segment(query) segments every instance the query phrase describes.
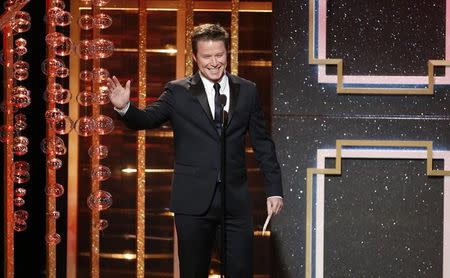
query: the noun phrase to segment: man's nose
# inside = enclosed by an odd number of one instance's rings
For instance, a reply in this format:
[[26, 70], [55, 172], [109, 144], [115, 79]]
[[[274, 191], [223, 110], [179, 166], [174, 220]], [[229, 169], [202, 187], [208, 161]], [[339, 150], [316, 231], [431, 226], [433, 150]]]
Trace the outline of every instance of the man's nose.
[[211, 61], [211, 65], [214, 66], [215, 66], [219, 63], [217, 63], [217, 58], [216, 57], [212, 57]]

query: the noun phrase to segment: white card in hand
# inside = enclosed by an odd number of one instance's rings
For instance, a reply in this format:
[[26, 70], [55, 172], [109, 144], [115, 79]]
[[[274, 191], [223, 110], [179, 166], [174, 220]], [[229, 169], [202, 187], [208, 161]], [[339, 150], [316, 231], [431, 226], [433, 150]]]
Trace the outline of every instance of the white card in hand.
[[270, 221], [272, 214], [269, 214], [266, 219], [263, 227], [262, 234], [264, 235], [265, 232]]

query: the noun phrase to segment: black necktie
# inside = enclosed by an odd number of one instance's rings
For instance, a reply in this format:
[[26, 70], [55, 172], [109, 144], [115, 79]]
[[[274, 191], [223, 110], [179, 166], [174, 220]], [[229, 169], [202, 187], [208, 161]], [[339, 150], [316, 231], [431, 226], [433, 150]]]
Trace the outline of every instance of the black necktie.
[[215, 91], [215, 111], [214, 120], [216, 128], [217, 131], [220, 136], [221, 134], [222, 117], [223, 111], [223, 105], [221, 104], [220, 97], [220, 84], [218, 83], [214, 83], [213, 87]]

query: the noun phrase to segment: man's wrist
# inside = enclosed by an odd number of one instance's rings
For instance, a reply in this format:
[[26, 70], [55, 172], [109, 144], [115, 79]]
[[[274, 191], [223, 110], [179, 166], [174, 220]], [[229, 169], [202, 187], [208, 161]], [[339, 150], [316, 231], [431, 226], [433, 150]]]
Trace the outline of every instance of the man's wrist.
[[128, 103], [122, 108], [114, 107], [114, 110], [117, 112], [122, 116], [127, 112], [130, 106], [130, 102], [128, 100]]
[[283, 197], [281, 196], [273, 195], [275, 196], [271, 196], [267, 197], [267, 199], [274, 198], [283, 199]]

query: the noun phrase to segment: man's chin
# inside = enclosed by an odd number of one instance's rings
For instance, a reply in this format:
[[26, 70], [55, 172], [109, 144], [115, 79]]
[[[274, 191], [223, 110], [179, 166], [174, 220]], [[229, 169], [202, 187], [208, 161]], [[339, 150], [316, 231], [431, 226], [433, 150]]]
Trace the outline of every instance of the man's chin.
[[214, 82], [220, 81], [223, 76], [224, 76], [224, 72], [220, 72], [222, 73], [215, 74], [211, 74], [205, 75], [206, 78], [211, 81]]

